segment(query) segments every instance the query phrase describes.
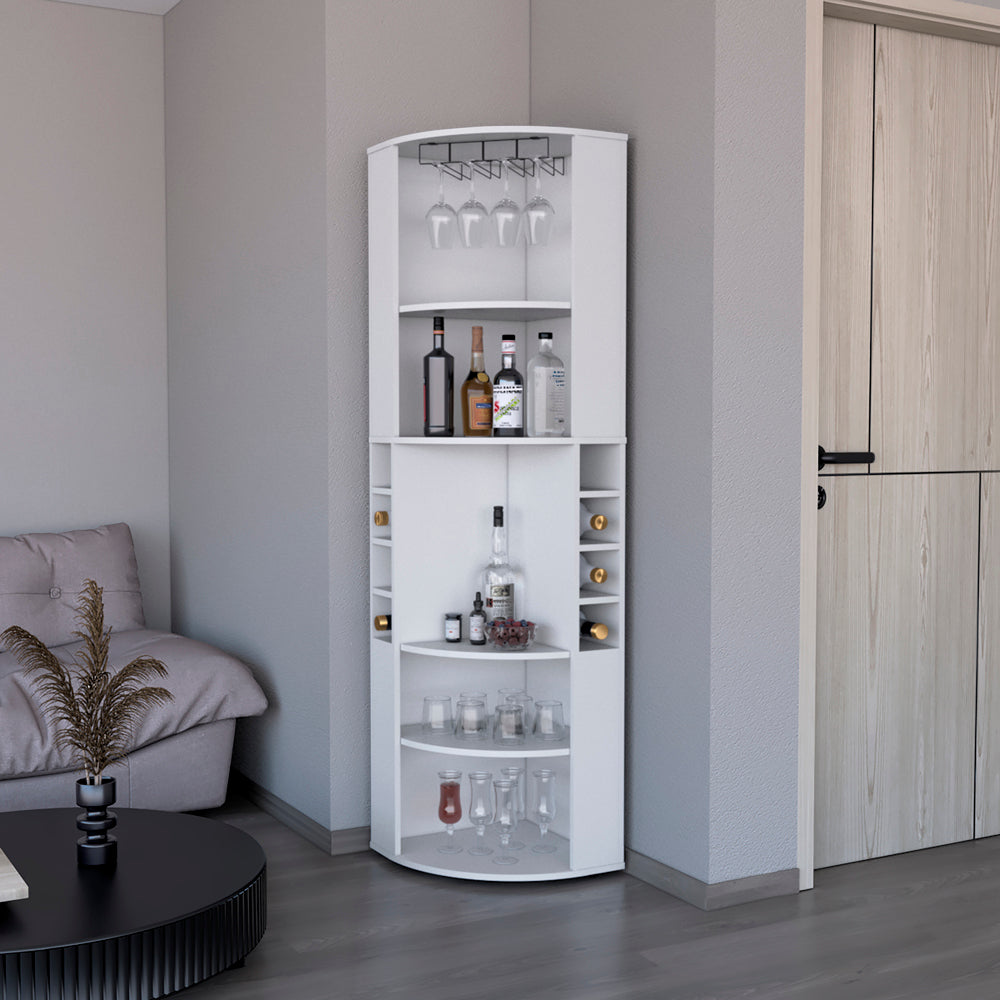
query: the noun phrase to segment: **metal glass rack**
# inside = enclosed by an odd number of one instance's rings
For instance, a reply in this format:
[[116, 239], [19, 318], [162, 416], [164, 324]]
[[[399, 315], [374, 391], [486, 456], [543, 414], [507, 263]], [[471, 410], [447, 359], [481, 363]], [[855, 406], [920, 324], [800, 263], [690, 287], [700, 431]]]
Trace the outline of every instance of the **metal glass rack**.
[[418, 153], [418, 162], [422, 165], [440, 166], [445, 172], [459, 180], [470, 179], [474, 173], [489, 178], [500, 178], [503, 163], [507, 163], [510, 170], [520, 176], [534, 176], [536, 167], [553, 176], [565, 174], [565, 156], [550, 156], [548, 136], [483, 140], [420, 143]]

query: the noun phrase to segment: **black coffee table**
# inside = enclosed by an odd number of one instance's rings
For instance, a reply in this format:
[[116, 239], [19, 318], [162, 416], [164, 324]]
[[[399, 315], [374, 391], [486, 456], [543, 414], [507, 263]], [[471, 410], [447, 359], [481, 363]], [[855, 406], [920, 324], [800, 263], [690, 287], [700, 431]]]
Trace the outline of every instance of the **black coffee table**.
[[0, 813], [0, 846], [29, 886], [29, 899], [0, 903], [0, 999], [41, 1000], [48, 997], [129, 1000], [159, 997], [187, 987], [240, 963], [260, 940], [266, 927], [266, 860], [262, 849], [249, 835], [224, 823], [186, 814], [124, 808], [111, 810], [117, 815], [118, 862], [116, 869], [79, 868], [76, 859], [76, 809], [50, 809]]

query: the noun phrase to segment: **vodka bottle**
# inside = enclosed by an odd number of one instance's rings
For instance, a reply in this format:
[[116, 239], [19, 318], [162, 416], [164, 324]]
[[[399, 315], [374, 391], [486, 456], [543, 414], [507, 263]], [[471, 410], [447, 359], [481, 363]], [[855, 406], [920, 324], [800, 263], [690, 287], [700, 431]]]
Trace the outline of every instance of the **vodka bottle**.
[[524, 437], [523, 420], [523, 410], [524, 388], [522, 377], [516, 368], [516, 340], [514, 335], [502, 335], [502, 367], [493, 380], [493, 435], [503, 437]]
[[538, 332], [539, 343], [538, 352], [528, 363], [526, 380], [527, 402], [527, 436], [563, 436], [566, 432], [566, 392], [567, 384], [565, 367], [561, 359], [552, 353], [552, 332]]
[[514, 575], [508, 561], [508, 553], [506, 529], [504, 525], [504, 508], [496, 505], [493, 509], [493, 527], [490, 559], [484, 570], [482, 593], [485, 595], [487, 620], [511, 618], [515, 618]]

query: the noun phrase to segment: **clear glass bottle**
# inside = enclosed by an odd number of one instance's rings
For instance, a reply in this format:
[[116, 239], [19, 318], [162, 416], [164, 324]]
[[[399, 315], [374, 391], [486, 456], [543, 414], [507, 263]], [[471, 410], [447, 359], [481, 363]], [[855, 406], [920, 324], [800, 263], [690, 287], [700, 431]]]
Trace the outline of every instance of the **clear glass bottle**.
[[493, 398], [492, 383], [484, 368], [483, 330], [482, 326], [473, 326], [472, 333], [470, 371], [460, 390], [463, 430], [464, 436], [489, 436], [492, 432]]
[[436, 315], [433, 319], [434, 348], [423, 359], [424, 420], [423, 427], [423, 436], [454, 436], [454, 358], [444, 348], [444, 318]]
[[510, 618], [515, 618], [514, 575], [508, 561], [508, 549], [503, 506], [494, 506], [491, 552], [490, 559], [484, 570], [484, 583], [482, 591], [485, 595], [487, 620]]
[[567, 387], [566, 371], [562, 360], [552, 352], [552, 332], [539, 332], [538, 353], [528, 361], [526, 383], [527, 434], [532, 437], [541, 436], [564, 436], [566, 432], [566, 409]]
[[524, 386], [522, 377], [516, 368], [516, 339], [514, 335], [502, 335], [502, 367], [493, 380], [493, 436], [506, 437], [524, 437], [523, 418]]

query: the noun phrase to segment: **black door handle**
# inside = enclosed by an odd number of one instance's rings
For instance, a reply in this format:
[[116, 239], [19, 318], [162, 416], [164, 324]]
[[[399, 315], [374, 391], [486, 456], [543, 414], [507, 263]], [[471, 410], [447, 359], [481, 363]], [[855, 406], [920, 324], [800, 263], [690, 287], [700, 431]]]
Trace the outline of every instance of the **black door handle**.
[[819, 470], [823, 469], [826, 464], [871, 464], [876, 460], [873, 452], [828, 452], [820, 445], [818, 452]]

